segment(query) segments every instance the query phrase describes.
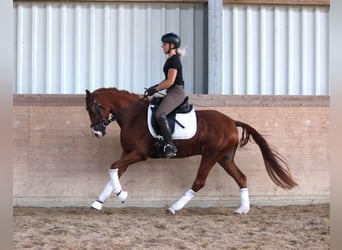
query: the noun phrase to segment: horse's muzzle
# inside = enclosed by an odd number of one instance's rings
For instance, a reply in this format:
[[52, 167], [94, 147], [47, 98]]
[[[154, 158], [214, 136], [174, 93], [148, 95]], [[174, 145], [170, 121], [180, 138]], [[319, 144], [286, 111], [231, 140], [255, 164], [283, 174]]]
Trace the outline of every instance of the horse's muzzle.
[[93, 127], [92, 129], [92, 135], [98, 138], [102, 137], [106, 134], [105, 130], [101, 131], [99, 130], [95, 130]]

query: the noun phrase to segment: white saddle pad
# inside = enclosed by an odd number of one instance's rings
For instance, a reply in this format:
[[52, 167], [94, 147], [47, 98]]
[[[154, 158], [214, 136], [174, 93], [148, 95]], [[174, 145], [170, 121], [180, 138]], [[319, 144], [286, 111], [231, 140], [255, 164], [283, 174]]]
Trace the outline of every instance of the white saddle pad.
[[[195, 108], [193, 107], [192, 111], [188, 113], [184, 114], [176, 114], [175, 118], [178, 122], [184, 126], [184, 128], [182, 128], [176, 121], [175, 126], [174, 133], [172, 134], [172, 138], [176, 140], [179, 139], [188, 139], [192, 138], [195, 134], [197, 130], [197, 119], [195, 111]], [[152, 112], [152, 108], [155, 106], [150, 104], [148, 107], [147, 121], [150, 134], [155, 138], [159, 137], [158, 136], [155, 131], [152, 125], [151, 120]]]

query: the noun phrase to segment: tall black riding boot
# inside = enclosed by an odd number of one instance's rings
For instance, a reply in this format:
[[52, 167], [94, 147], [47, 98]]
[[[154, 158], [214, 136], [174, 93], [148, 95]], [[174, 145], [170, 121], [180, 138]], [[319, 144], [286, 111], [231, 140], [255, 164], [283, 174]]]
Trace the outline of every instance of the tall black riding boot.
[[161, 133], [166, 143], [165, 142], [164, 149], [165, 157], [168, 158], [170, 158], [176, 155], [177, 150], [173, 142], [172, 137], [171, 129], [170, 129], [165, 113], [162, 113], [159, 119], [157, 119], [157, 123]]

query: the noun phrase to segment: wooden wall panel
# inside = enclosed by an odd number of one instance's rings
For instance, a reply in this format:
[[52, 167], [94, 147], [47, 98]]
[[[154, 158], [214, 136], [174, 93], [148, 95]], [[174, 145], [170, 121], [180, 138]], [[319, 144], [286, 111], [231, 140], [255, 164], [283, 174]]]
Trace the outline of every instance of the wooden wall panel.
[[[33, 206], [89, 206], [91, 201], [97, 197], [108, 179], [108, 169], [113, 161], [120, 157], [119, 128], [116, 123], [110, 125], [105, 137], [98, 139], [91, 136], [88, 116], [83, 105], [18, 105], [17, 99], [13, 108], [13, 195], [14, 205]], [[265, 136], [269, 143], [282, 153], [287, 159], [293, 174], [300, 186], [290, 191], [283, 191], [272, 183], [266, 172], [259, 149], [254, 143], [249, 143], [246, 148], [238, 151], [236, 157], [236, 162], [247, 175], [252, 205], [307, 204], [329, 202], [330, 187], [328, 133], [330, 120], [327, 102], [323, 105], [285, 105], [271, 106], [254, 104], [249, 106], [230, 105], [221, 101], [216, 103], [212, 100], [206, 103], [204, 97], [192, 97], [202, 99], [201, 105], [196, 105], [196, 109], [215, 109], [235, 119], [249, 123]], [[125, 206], [157, 206], [162, 207], [173, 202], [191, 186], [197, 170], [200, 158], [196, 156], [192, 158], [168, 160], [149, 160], [135, 164], [128, 169], [122, 179], [122, 185], [130, 194]], [[217, 165], [210, 174], [205, 187], [188, 206], [237, 206], [239, 198], [238, 185]], [[122, 206], [113, 196], [106, 205], [111, 206]]]

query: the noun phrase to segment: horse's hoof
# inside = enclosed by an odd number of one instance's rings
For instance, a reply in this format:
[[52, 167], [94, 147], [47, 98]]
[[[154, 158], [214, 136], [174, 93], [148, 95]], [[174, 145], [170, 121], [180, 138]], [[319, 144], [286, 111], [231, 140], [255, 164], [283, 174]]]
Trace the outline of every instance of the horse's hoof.
[[171, 207], [170, 206], [167, 210], [168, 213], [174, 215], [175, 215], [176, 211]]
[[234, 214], [239, 214], [239, 215], [243, 214], [247, 214], [249, 212], [249, 208], [245, 208], [241, 207], [234, 211]]
[[117, 196], [119, 200], [123, 203], [124, 203], [128, 196], [128, 192], [126, 191], [121, 191]]
[[104, 205], [100, 202], [96, 200], [97, 201], [95, 201], [91, 204], [91, 208], [98, 210], [101, 210], [103, 206]]

